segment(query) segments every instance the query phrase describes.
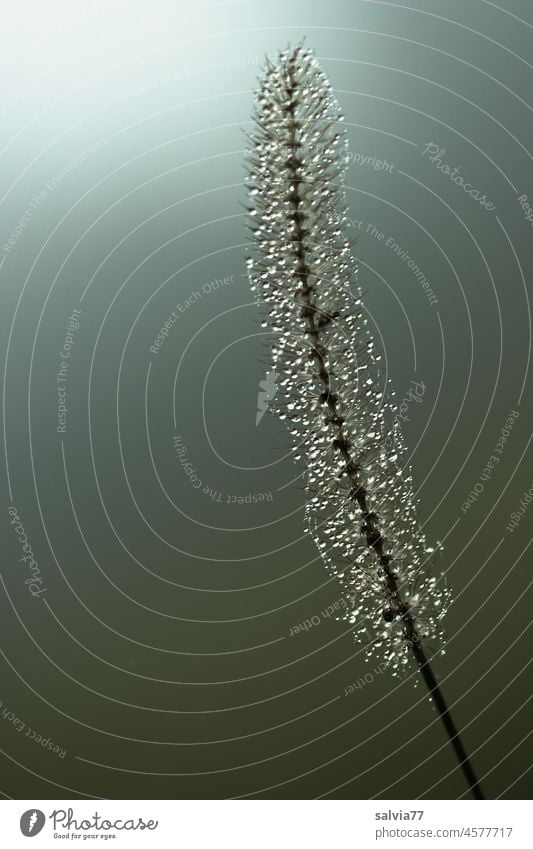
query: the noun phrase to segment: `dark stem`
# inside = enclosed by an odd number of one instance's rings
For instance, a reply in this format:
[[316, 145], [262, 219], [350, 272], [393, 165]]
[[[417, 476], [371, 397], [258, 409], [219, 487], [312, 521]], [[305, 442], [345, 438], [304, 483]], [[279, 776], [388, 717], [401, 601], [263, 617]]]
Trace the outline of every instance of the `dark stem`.
[[337, 407], [338, 398], [333, 390], [332, 375], [326, 365], [327, 350], [321, 343], [321, 332], [337, 315], [323, 312], [313, 299], [315, 291], [312, 281], [313, 274], [307, 262], [304, 231], [305, 211], [302, 207], [303, 198], [300, 192], [301, 178], [298, 173], [300, 162], [298, 155], [300, 144], [298, 138], [299, 123], [296, 119], [296, 111], [299, 100], [298, 84], [295, 78], [296, 60], [294, 56], [289, 62], [289, 80], [285, 90], [288, 101], [286, 107], [289, 124], [289, 145], [290, 155], [286, 163], [289, 173], [289, 184], [294, 187], [289, 197], [294, 225], [292, 242], [297, 260], [297, 274], [301, 287], [297, 293], [302, 303], [301, 315], [306, 321], [306, 330], [311, 342], [311, 356], [315, 359], [323, 389], [321, 399], [328, 409], [326, 420], [334, 427], [335, 433], [332, 443], [345, 460], [344, 470], [350, 482], [350, 497], [359, 507], [364, 523], [360, 531], [365, 534], [367, 544], [376, 554], [384, 579], [389, 607], [382, 611], [386, 622], [398, 617], [402, 620], [406, 644], [412, 651], [424, 680], [441, 718], [473, 796], [478, 799], [484, 798], [478, 781], [440, 688], [423, 649], [409, 605], [403, 601], [394, 568], [392, 556], [386, 552], [379, 525], [379, 515], [369, 508], [367, 491], [364, 485], [361, 466], [350, 454], [351, 444], [343, 429], [345, 421]]
[[413, 645], [412, 650], [418, 664], [420, 672], [427, 686], [431, 696], [439, 712], [440, 717], [445, 727], [462, 771], [474, 798], [479, 799], [485, 799], [480, 784], [463, 744], [439, 685], [434, 675], [428, 660], [421, 645]]

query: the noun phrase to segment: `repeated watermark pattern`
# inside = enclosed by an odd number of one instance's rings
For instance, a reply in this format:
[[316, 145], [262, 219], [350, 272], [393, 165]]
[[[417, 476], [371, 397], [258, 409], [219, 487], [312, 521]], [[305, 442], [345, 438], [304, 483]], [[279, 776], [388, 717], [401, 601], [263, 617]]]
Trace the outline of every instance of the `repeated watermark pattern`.
[[446, 153], [446, 149], [433, 142], [428, 142], [425, 146], [422, 152], [422, 156], [427, 156], [429, 161], [442, 173], [447, 176], [456, 185], [463, 189], [464, 192], [475, 200], [483, 207], [489, 211], [493, 211], [496, 207], [494, 203], [488, 200], [485, 194], [481, 194], [479, 190], [473, 187], [471, 183], [465, 182], [460, 172], [461, 166], [450, 167], [447, 163], [443, 162], [443, 158]]
[[273, 400], [277, 391], [277, 376], [275, 370], [271, 370], [267, 374], [265, 378], [259, 382], [259, 390], [257, 400], [256, 427], [258, 426], [267, 410], [269, 405], [269, 401]]
[[29, 726], [12, 711], [7, 708], [0, 698], [0, 708], [2, 708], [2, 719], [9, 723], [11, 723], [18, 733], [24, 732], [25, 737], [39, 745], [44, 749], [49, 751], [58, 756], [59, 759], [64, 759], [67, 753], [67, 749], [62, 747], [54, 742], [49, 736], [44, 736]]
[[437, 304], [438, 300], [426, 276], [412, 257], [389, 235], [384, 244], [388, 248], [406, 264], [409, 269], [414, 275], [424, 291], [429, 304], [433, 306]]
[[44, 188], [30, 200], [17, 224], [2, 247], [5, 253], [10, 253], [24, 233], [27, 226], [40, 207], [51, 193], [74, 171], [94, 153], [100, 150], [106, 143], [106, 138], [100, 137], [94, 144], [89, 145], [73, 158], [45, 183]]
[[69, 412], [67, 406], [67, 384], [71, 363], [70, 358], [75, 341], [75, 336], [80, 326], [79, 318], [81, 314], [81, 310], [77, 309], [73, 309], [70, 316], [67, 319], [66, 332], [62, 347], [59, 353], [59, 369], [56, 375], [57, 399], [57, 427], [56, 429], [58, 433], [66, 433], [67, 429], [67, 413]]
[[153, 343], [149, 348], [149, 351], [155, 354], [159, 354], [160, 349], [168, 337], [173, 327], [182, 315], [186, 313], [192, 306], [206, 296], [213, 292], [232, 284], [235, 278], [233, 274], [220, 279], [216, 278], [212, 281], [204, 283], [200, 290], [195, 290], [185, 299], [177, 303], [175, 309], [171, 312], [159, 331]]
[[192, 65], [187, 65], [173, 71], [165, 71], [150, 79], [139, 83], [131, 88], [113, 95], [114, 103], [122, 102], [139, 97], [148, 92], [170, 83], [179, 82], [193, 78], [205, 73], [210, 73], [258, 65], [263, 62], [264, 57], [253, 56], [241, 58], [235, 57], [212, 62]]
[[289, 631], [289, 636], [294, 636], [303, 632], [307, 632], [321, 623], [325, 619], [329, 619], [333, 617], [337, 618], [335, 614], [349, 609], [350, 605], [346, 598], [342, 597], [337, 600], [322, 610], [320, 614], [316, 614], [309, 618], [291, 627]]
[[355, 163], [364, 166], [368, 166], [377, 171], [384, 171], [391, 174], [395, 166], [393, 163], [389, 163], [386, 159], [382, 160], [368, 154], [363, 154], [351, 151], [347, 155], [347, 161]]
[[520, 506], [510, 514], [510, 520], [506, 526], [506, 528], [511, 534], [519, 526], [533, 498], [533, 483], [528, 490], [523, 495], [520, 501]]
[[427, 387], [423, 381], [419, 381], [411, 380], [410, 386], [400, 402], [395, 404], [395, 408], [396, 412], [392, 421], [392, 426], [390, 431], [384, 439], [384, 445], [388, 450], [392, 449], [401, 430], [401, 422], [411, 421], [407, 414], [411, 403], [422, 403]]
[[437, 304], [438, 300], [426, 276], [412, 257], [396, 242], [392, 236], [388, 236], [372, 223], [349, 217], [346, 221], [347, 225], [360, 232], [370, 236], [383, 244], [404, 262], [414, 275], [424, 291], [428, 302], [433, 306]]
[[397, 412], [394, 418], [395, 423], [400, 424], [400, 421], [410, 421], [407, 413], [409, 406], [412, 402], [421, 403], [427, 387], [423, 381], [419, 381], [411, 380], [411, 384], [408, 390], [397, 407]]
[[518, 197], [518, 201], [520, 205], [524, 215], [525, 220], [533, 227], [533, 209], [528, 200], [528, 196], [525, 194], [523, 194]]
[[[362, 690], [373, 683], [377, 677], [381, 675], [387, 668], [389, 664], [385, 661], [381, 661], [378, 665], [373, 668], [371, 672], [367, 672], [364, 676], [359, 677], [344, 688], [344, 695], [346, 696]], [[411, 639], [403, 641], [406, 648], [411, 648], [415, 645], [420, 645], [421, 643], [419, 636], [415, 634]]]
[[19, 561], [29, 570], [30, 574], [26, 577], [24, 582], [27, 586], [30, 594], [35, 597], [41, 597], [47, 590], [43, 583], [43, 578], [40, 568], [36, 559], [23, 524], [16, 507], [10, 506], [8, 509], [10, 520], [22, 548], [23, 554]]
[[271, 491], [250, 491], [243, 494], [229, 493], [218, 490], [209, 484], [202, 481], [193, 465], [189, 459], [188, 450], [180, 434], [176, 434], [173, 438], [173, 446], [177, 460], [190, 483], [191, 487], [199, 491], [210, 498], [213, 502], [229, 504], [249, 505], [257, 503], [273, 501], [273, 495]]
[[516, 420], [519, 416], [519, 412], [513, 410], [510, 413], [504, 425], [500, 430], [500, 434], [498, 441], [493, 449], [479, 478], [467, 498], [462, 504], [461, 509], [464, 515], [469, 510], [472, 505], [478, 501], [479, 497], [485, 490], [485, 483], [489, 481], [495, 468], [499, 463], [514, 424]]
[[372, 669], [372, 672], [368, 672], [362, 677], [360, 677], [355, 681], [347, 685], [344, 690], [344, 694], [345, 696], [353, 694], [358, 690], [362, 690], [367, 686], [373, 683], [376, 676], [381, 676], [387, 667], [386, 663], [382, 661], [382, 662]]
[[20, 89], [16, 89], [10, 93], [0, 101], [0, 117], [4, 117], [10, 110], [19, 100], [22, 89], [18, 88]]

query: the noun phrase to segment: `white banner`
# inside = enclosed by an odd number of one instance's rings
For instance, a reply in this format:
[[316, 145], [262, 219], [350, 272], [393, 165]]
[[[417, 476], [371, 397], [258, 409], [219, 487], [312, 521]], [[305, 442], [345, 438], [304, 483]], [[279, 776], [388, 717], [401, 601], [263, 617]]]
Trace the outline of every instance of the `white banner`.
[[59, 846], [68, 841], [80, 845], [130, 847], [181, 847], [205, 849], [327, 849], [338, 845], [345, 849], [365, 849], [370, 846], [425, 847], [478, 846], [531, 848], [533, 844], [531, 825], [526, 813], [530, 803], [522, 801], [361, 801], [357, 800], [307, 801], [277, 800], [205, 801], [145, 800], [59, 801], [11, 800], [0, 803], [1, 847], [29, 846], [28, 840], [35, 838], [34, 847]]

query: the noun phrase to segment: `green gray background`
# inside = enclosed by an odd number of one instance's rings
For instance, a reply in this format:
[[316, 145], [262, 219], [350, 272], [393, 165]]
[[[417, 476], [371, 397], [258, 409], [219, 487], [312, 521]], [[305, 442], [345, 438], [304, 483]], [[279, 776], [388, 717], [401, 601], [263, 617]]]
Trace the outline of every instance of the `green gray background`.
[[[376, 672], [344, 623], [321, 614], [340, 595], [302, 531], [304, 495], [284, 427], [267, 414], [256, 428], [258, 386], [268, 370], [268, 351], [244, 273], [248, 247], [243, 208], [243, 128], [249, 130], [253, 93], [263, 56], [307, 36], [341, 103], [352, 152], [390, 162], [392, 170], [352, 162], [345, 177], [351, 217], [365, 223], [356, 248], [367, 311], [386, 354], [387, 376], [401, 401], [414, 379], [426, 385], [422, 403], [412, 403], [403, 429], [428, 538], [445, 546], [438, 563], [454, 590], [445, 655], [435, 657], [435, 668], [489, 797], [526, 798], [530, 762], [530, 512], [512, 534], [505, 528], [531, 483], [530, 319], [528, 289], [532, 269], [531, 228], [516, 198], [532, 198], [532, 8], [525, 0], [397, 2], [282, 2], [21, 3], [2, 26], [2, 245], [48, 182], [57, 179], [8, 251], [1, 249], [5, 438], [2, 455], [1, 688], [1, 792], [12, 798], [458, 798], [466, 788], [423, 687]], [[57, 376], [67, 317], [81, 308], [69, 370], [67, 433], [57, 434]], [[48, 590], [40, 599], [28, 595], [20, 547], [6, 511], [12, 502], [19, 511]], [[468, 513], [460, 508], [480, 478], [511, 409], [520, 413], [497, 467]], [[422, 153], [429, 142], [445, 149], [443, 159], [497, 206], [489, 212], [441, 173]], [[411, 269], [385, 243], [392, 236], [428, 278], [439, 303], [431, 305]], [[63, 760], [17, 731], [8, 713], [68, 751]], [[198, 291], [155, 355], [149, 349], [171, 312]], [[191, 485], [172, 443], [179, 433], [198, 480], [221, 499]], [[248, 494], [270, 493], [269, 502], [226, 503]], [[318, 616], [319, 625], [290, 637], [293, 626]], [[201, 287], [225, 277], [232, 282], [206, 292]], [[370, 223], [386, 236], [381, 241], [365, 231]], [[345, 687], [362, 679], [365, 684], [346, 696]]]

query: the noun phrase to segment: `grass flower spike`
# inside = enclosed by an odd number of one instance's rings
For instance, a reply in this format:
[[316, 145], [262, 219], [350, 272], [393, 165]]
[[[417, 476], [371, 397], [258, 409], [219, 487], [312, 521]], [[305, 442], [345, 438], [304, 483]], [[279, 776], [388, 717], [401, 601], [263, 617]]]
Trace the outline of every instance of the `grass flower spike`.
[[418, 524], [411, 475], [401, 467], [405, 452], [393, 402], [385, 397], [386, 383], [380, 371], [380, 358], [369, 332], [356, 279], [356, 266], [351, 243], [344, 234], [347, 220], [343, 179], [348, 160], [347, 142], [337, 101], [311, 50], [301, 45], [280, 53], [277, 63], [267, 60], [257, 97], [254, 130], [249, 137], [248, 162], [249, 225], [253, 234], [254, 256], [248, 260], [249, 277], [263, 312], [263, 326], [272, 329], [272, 367], [277, 377], [277, 394], [270, 406], [289, 427], [295, 459], [305, 467], [306, 529], [316, 543], [323, 561], [339, 582], [349, 605], [348, 616], [357, 638], [365, 643], [368, 656], [380, 656], [395, 674], [410, 668], [414, 658], [432, 695], [474, 794], [481, 798], [480, 789], [428, 661], [423, 645], [434, 651], [443, 650], [442, 620], [450, 600], [449, 591], [431, 572], [431, 551]]

